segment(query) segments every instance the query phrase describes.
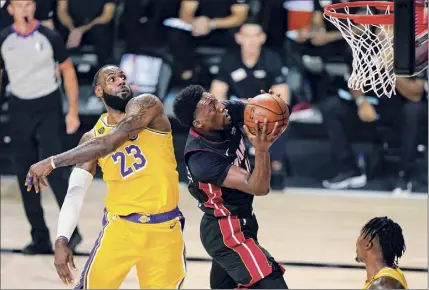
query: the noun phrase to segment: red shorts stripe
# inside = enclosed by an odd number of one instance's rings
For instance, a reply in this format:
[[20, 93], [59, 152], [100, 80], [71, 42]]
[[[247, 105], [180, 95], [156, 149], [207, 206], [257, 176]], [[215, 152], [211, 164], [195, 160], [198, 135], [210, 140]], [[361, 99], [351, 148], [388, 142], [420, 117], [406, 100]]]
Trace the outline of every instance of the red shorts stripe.
[[204, 191], [208, 198], [207, 202], [203, 203], [205, 207], [214, 209], [214, 213], [215, 217], [229, 216], [231, 214], [226, 208], [223, 204], [222, 193], [221, 188], [218, 187], [212, 184], [204, 183], [200, 182], [199, 185], [200, 189]]
[[265, 255], [253, 239], [246, 239], [241, 229], [240, 221], [238, 218], [229, 216], [218, 221], [223, 238], [224, 244], [238, 254], [251, 277], [251, 281], [246, 284], [239, 284], [239, 287], [249, 287], [262, 279], [272, 273], [272, 268], [269, 264]]

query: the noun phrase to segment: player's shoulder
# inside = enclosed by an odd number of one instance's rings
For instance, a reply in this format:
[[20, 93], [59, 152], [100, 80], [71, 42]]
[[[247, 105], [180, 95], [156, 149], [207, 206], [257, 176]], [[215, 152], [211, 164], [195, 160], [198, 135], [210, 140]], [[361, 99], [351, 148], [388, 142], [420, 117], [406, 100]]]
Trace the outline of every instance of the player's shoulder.
[[368, 289], [405, 289], [401, 282], [389, 276], [382, 276], [374, 281], [370, 286]]
[[220, 102], [228, 109], [232, 107], [237, 108], [242, 108], [246, 106], [246, 104], [242, 101], [237, 99], [234, 99], [230, 100], [224, 100]]
[[142, 113], [146, 112], [150, 110], [155, 110], [164, 112], [164, 106], [161, 100], [156, 96], [152, 94], [141, 94], [131, 99], [128, 103], [126, 108], [126, 112], [129, 113]]
[[82, 135], [81, 139], [79, 144], [83, 143], [95, 137], [96, 137], [93, 129], [92, 129], [88, 131]]
[[128, 109], [128, 107], [134, 110], [135, 109], [146, 109], [152, 107], [159, 106], [163, 107], [163, 104], [161, 100], [155, 95], [147, 93], [145, 93], [137, 96], [133, 98], [128, 102], [127, 107]]

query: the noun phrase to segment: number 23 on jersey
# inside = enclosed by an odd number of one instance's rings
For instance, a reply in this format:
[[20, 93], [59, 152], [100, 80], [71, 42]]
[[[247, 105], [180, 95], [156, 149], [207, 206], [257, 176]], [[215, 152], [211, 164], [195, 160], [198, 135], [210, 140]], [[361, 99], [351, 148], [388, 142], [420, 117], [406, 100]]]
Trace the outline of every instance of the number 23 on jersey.
[[[136, 145], [133, 144], [125, 147], [125, 151], [118, 151], [112, 154], [111, 157], [115, 164], [119, 164], [121, 176], [124, 178], [126, 178], [130, 176], [134, 173], [143, 169], [146, 167], [147, 161], [140, 148]], [[127, 166], [127, 162], [126, 162], [128, 158], [133, 158], [133, 162], [131, 166]]]

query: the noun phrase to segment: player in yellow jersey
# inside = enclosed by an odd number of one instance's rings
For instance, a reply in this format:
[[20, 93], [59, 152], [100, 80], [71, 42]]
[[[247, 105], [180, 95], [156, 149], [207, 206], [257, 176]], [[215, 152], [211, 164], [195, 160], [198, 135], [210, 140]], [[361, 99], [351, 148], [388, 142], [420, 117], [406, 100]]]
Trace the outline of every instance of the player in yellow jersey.
[[71, 251], [67, 246], [71, 234], [76, 226], [80, 209], [86, 192], [92, 180], [97, 164], [101, 167], [108, 191], [105, 201], [105, 210], [103, 220], [103, 227], [82, 273], [77, 289], [110, 288], [119, 288], [131, 268], [136, 266], [140, 288], [181, 288], [186, 274], [185, 247], [182, 234], [184, 219], [178, 208], [179, 196], [179, 184], [170, 123], [164, 111], [161, 101], [155, 95], [145, 94], [134, 97], [125, 75], [118, 67], [110, 65], [102, 67], [94, 78], [94, 92], [105, 104], [108, 113], [102, 115], [93, 129], [83, 136], [79, 146], [61, 154], [47, 158], [32, 166], [29, 171], [26, 184], [29, 190], [32, 186], [39, 192], [39, 182], [46, 186], [46, 176], [54, 169], [61, 166], [76, 165], [71, 174], [67, 196], [59, 216], [57, 239], [55, 243], [55, 265], [59, 276], [66, 283], [72, 283], [74, 279], [70, 268], [75, 268]]
[[368, 222], [362, 229], [356, 243], [356, 261], [365, 263], [367, 278], [363, 289], [408, 289], [407, 282], [403, 273], [398, 266], [398, 258], [401, 258], [406, 249], [401, 227], [396, 223], [387, 217], [375, 217]]

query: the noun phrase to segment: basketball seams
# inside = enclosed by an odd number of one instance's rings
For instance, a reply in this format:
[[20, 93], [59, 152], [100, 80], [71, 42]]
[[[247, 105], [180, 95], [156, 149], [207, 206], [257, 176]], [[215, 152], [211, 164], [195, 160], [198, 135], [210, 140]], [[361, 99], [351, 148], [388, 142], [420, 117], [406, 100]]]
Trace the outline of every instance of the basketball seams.
[[283, 113], [280, 113], [280, 114], [266, 107], [256, 104], [250, 104], [250, 103], [246, 106], [253, 106], [265, 109], [265, 110], [269, 111], [274, 114], [277, 115], [283, 115]]
[[[282, 108], [279, 102], [274, 96], [270, 95], [267, 95], [270, 97], [276, 102], [279, 107], [280, 111], [282, 112], [282, 116], [284, 116], [284, 115], [286, 112], [286, 110], [283, 112]], [[282, 127], [286, 124], [285, 119], [287, 118], [283, 117], [282, 119], [282, 122], [281, 127]], [[286, 106], [287, 108], [287, 105]]]
[[282, 115], [287, 112], [285, 111], [283, 111], [280, 104], [276, 98], [275, 98], [271, 95], [268, 96], [271, 97], [274, 101], [275, 99], [275, 101], [277, 104], [279, 108], [282, 113]]

